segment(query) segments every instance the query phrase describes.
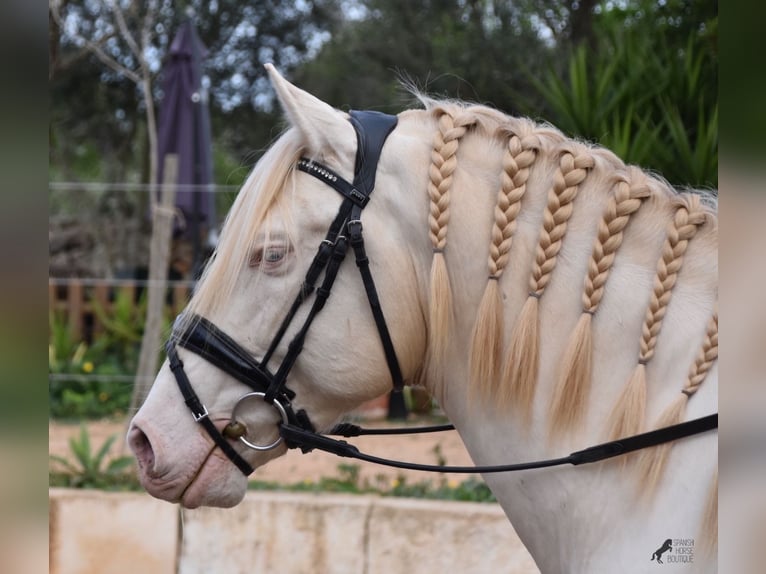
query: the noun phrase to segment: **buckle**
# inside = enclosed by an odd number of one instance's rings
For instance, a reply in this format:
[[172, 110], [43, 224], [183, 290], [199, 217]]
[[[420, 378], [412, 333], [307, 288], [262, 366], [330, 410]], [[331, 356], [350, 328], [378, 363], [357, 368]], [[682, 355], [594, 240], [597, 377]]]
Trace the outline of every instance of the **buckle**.
[[362, 235], [363, 229], [362, 221], [359, 219], [352, 219], [347, 222], [347, 228], [349, 236], [353, 240], [357, 240]]
[[364, 194], [355, 187], [352, 186], [348, 192], [349, 194], [349, 198], [357, 205], [361, 208], [364, 208], [367, 204], [369, 202], [370, 196]]
[[203, 404], [202, 406], [203, 412], [198, 414], [193, 411], [192, 410], [192, 415], [195, 421], [195, 422], [199, 422], [203, 419], [207, 417], [208, 417], [208, 411], [205, 405]]

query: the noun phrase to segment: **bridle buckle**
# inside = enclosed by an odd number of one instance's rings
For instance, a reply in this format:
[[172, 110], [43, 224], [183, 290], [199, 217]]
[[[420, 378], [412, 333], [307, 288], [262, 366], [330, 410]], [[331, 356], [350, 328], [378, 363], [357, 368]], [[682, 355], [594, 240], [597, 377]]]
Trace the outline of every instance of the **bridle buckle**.
[[194, 413], [196, 412], [192, 411], [192, 415], [194, 419], [195, 422], [199, 422], [204, 419], [208, 417], [209, 415], [208, 411], [205, 405], [203, 404], [202, 406], [203, 412], [199, 413]]

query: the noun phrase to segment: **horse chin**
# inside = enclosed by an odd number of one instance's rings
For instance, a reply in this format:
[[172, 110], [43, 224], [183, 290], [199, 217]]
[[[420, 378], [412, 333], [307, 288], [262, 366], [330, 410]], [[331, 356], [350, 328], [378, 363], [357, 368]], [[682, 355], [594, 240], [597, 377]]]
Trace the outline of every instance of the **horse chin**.
[[240, 503], [244, 497], [247, 487], [247, 478], [224, 457], [217, 452], [213, 452], [205, 461], [197, 474], [192, 480], [181, 495], [179, 503], [184, 507], [191, 509], [203, 506], [230, 508]]
[[191, 509], [205, 506], [227, 508], [235, 506], [243, 499], [247, 488], [247, 478], [224, 457], [213, 451], [196, 469], [189, 469], [182, 474], [169, 480], [154, 478], [142, 472], [139, 477], [142, 485], [151, 496], [168, 502], [179, 503], [184, 507]]
[[[233, 507], [241, 501], [247, 489], [247, 479], [202, 432], [190, 435], [182, 452], [169, 448], [168, 444], [176, 444], [171, 440], [160, 440], [151, 425], [142, 421], [140, 428], [134, 420], [128, 438], [130, 447], [136, 457], [140, 482], [149, 494], [158, 499], [180, 504], [188, 508], [195, 508], [200, 506]], [[221, 427], [225, 425], [225, 421], [216, 421], [216, 426]]]

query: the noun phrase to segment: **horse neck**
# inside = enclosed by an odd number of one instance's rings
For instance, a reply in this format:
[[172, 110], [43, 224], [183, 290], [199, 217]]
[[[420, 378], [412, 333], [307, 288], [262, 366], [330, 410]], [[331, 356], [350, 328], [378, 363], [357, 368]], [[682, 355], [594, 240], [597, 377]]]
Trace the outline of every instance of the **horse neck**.
[[[446, 149], [450, 141], [461, 140], [433, 163], [429, 175], [429, 233], [432, 250], [430, 285], [423, 286], [433, 307], [437, 265], [445, 265], [451, 294], [447, 335], [431, 309], [428, 381], [478, 464], [496, 464], [562, 455], [608, 439], [609, 422], [626, 384], [639, 363], [645, 371], [647, 392], [639, 430], [648, 430], [684, 390], [695, 393], [687, 408], [689, 417], [715, 411], [717, 387], [714, 368], [704, 386], [710, 357], [698, 360], [702, 348], [717, 350], [717, 326], [710, 328], [716, 302], [716, 228], [712, 214], [693, 197], [675, 195], [663, 183], [623, 164], [607, 151], [595, 150], [523, 123], [511, 125], [500, 139], [471, 129], [471, 118], [458, 116], [439, 126], [434, 148]], [[578, 530], [577, 519], [570, 523], [557, 505], [568, 505], [575, 519], [596, 483], [602, 494], [621, 489], [618, 495], [629, 499], [635, 492], [611, 470], [603, 472], [558, 470], [536, 475], [535, 485], [525, 484], [523, 475], [485, 477], [505, 509], [530, 548], [559, 539], [562, 529]], [[491, 382], [477, 380], [467, 351], [472, 349], [484, 297], [495, 281], [501, 300], [500, 359]], [[539, 148], [527, 174], [509, 245], [494, 238], [499, 206], [512, 213], [497, 197], [509, 171], [508, 149], [515, 134], [522, 145]], [[518, 371], [501, 364], [511, 353], [521, 316], [536, 304], [537, 360], [531, 391], [516, 391]], [[579, 399], [568, 405], [568, 389], [561, 395], [562, 363], [580, 321], [591, 322], [591, 367]], [[606, 514], [568, 539], [592, 542], [610, 531]], [[501, 244], [507, 251], [500, 274], [489, 246]], [[557, 392], [562, 411], [577, 411], [572, 420], [556, 422]], [[557, 227], [562, 204], [570, 205], [563, 231]], [[601, 264], [610, 259], [607, 274], [589, 272], [594, 263]], [[577, 549], [571, 547], [559, 554], [578, 561]], [[621, 227], [617, 249], [614, 229], [604, 232], [604, 225]], [[531, 354], [522, 336], [520, 358]], [[702, 366], [697, 379], [688, 374], [693, 366]], [[546, 253], [556, 241], [554, 261]], [[555, 192], [557, 178], [566, 180]], [[597, 258], [595, 243], [603, 249]], [[547, 513], [557, 520], [543, 520]]]
[[[571, 441], [599, 436], [613, 402], [639, 361], [672, 383], [651, 396], [649, 416], [683, 390], [687, 373], [701, 347], [715, 306], [717, 290], [717, 232], [712, 212], [694, 196], [674, 194], [666, 184], [624, 164], [609, 152], [569, 141], [555, 131], [513, 118], [490, 134], [470, 113], [454, 114], [445, 128], [439, 119], [434, 149], [458, 141], [439, 161], [432, 160], [429, 176], [431, 253], [426, 254], [432, 273], [423, 272], [426, 307], [430, 307], [428, 383], [449, 409], [467, 413], [468, 404], [502, 420], [512, 418], [529, 430]], [[592, 363], [582, 414], [563, 424], [566, 433], [556, 432], [551, 406], [560, 385], [562, 360], [584, 315], [592, 325]], [[513, 390], [520, 372], [508, 368], [522, 314], [535, 300], [538, 361], [528, 397]], [[488, 329], [482, 321], [482, 307], [495, 284], [499, 295], [501, 320], [494, 368], [476, 370], [476, 335]], [[437, 265], [446, 267], [448, 297], [446, 320], [435, 313]], [[509, 192], [501, 199], [503, 187], [524, 189]], [[650, 310], [660, 317], [647, 320]], [[657, 343], [661, 326], [662, 344]]]

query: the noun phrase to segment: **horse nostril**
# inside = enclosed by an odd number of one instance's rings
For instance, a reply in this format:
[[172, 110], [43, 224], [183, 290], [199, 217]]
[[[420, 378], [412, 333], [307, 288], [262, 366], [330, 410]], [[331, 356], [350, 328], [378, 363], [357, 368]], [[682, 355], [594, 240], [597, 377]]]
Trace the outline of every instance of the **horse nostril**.
[[134, 454], [139, 464], [139, 468], [149, 475], [154, 474], [154, 468], [155, 458], [153, 449], [151, 443], [145, 433], [137, 426], [133, 426], [129, 432], [128, 441], [130, 448]]

